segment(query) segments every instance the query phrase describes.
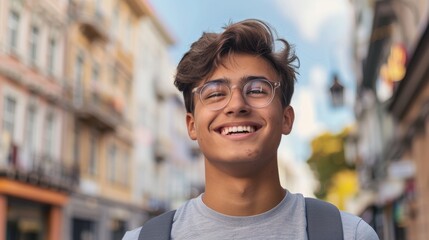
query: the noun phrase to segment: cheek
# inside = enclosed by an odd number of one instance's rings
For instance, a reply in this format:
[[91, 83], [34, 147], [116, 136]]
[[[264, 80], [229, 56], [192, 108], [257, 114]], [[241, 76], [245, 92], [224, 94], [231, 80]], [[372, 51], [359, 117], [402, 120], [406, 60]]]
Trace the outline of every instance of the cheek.
[[280, 135], [280, 138], [283, 132], [283, 118], [281, 114], [279, 113], [271, 113], [271, 114], [267, 116], [266, 120], [269, 122], [271, 134], [270, 139], [277, 139]]
[[196, 117], [194, 125], [197, 138], [198, 141], [200, 142], [204, 142], [205, 136], [208, 132], [207, 132], [209, 128], [208, 124], [208, 120], [210, 120], [203, 114], [201, 114], [197, 117]]
[[271, 127], [276, 128], [281, 127], [282, 123], [282, 116], [280, 114], [276, 113], [269, 113], [267, 119], [267, 121], [271, 123], [273, 126]]

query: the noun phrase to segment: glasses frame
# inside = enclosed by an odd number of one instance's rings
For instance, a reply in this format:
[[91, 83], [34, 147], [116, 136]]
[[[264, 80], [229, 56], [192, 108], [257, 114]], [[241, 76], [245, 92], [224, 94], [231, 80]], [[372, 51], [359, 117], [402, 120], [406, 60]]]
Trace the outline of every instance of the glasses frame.
[[[204, 104], [204, 103], [201, 97], [201, 93], [204, 88], [213, 81], [209, 81], [198, 87], [193, 88], [191, 92], [193, 93], [191, 94], [197, 94], [199, 95], [199, 99], [202, 105], [213, 111], [216, 111], [224, 108], [228, 105], [232, 98], [233, 90], [235, 88], [240, 88], [241, 95], [245, 103], [251, 107], [256, 109], [263, 108], [267, 106], [273, 101], [275, 94], [275, 90], [280, 87], [281, 83], [279, 82], [270, 81], [270, 80], [262, 78], [256, 78], [250, 80], [243, 84], [237, 83], [239, 84], [230, 85], [232, 84], [225, 84], [228, 88], [229, 92], [229, 96], [227, 101], [220, 107], [212, 108], [208, 107], [208, 105]], [[255, 107], [248, 103], [247, 99], [244, 94], [243, 91], [246, 85], [250, 83], [255, 80], [259, 80], [267, 82], [270, 85], [271, 89], [271, 96], [269, 101], [264, 105]], [[228, 81], [221, 81], [225, 83]]]

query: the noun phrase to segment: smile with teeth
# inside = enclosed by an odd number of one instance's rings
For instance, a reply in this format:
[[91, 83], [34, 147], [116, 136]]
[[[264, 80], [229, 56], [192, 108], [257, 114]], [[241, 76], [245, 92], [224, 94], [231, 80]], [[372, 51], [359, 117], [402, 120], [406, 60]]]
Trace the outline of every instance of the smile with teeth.
[[221, 130], [221, 134], [223, 135], [227, 135], [243, 133], [251, 133], [255, 132], [255, 127], [253, 126], [234, 126], [232, 127], [225, 127]]

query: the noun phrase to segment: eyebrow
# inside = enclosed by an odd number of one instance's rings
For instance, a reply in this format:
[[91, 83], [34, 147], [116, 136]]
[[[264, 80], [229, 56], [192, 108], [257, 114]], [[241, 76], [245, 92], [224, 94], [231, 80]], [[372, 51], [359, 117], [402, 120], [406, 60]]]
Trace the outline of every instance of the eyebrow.
[[[245, 76], [241, 78], [239, 82], [241, 83], [256, 79], [263, 79], [268, 80], [268, 78], [264, 76], [256, 76], [250, 75], [252, 76]], [[203, 84], [207, 83], [212, 82], [230, 82], [232, 81], [228, 78], [219, 78], [217, 79], [212, 79], [208, 80]]]

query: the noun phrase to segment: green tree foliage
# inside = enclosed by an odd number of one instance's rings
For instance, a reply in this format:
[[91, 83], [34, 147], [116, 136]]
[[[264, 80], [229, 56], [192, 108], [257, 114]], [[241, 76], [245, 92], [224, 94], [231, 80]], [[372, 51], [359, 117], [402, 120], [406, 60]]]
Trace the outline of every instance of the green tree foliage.
[[349, 131], [346, 127], [343, 131], [337, 134], [333, 134], [328, 132], [320, 135], [313, 139], [311, 143], [312, 153], [310, 157], [307, 161], [311, 168], [314, 172], [320, 183], [320, 187], [315, 193], [316, 197], [323, 199], [325, 199], [327, 195], [328, 190], [332, 184], [333, 176], [337, 173], [342, 170], [349, 169], [354, 169], [354, 166], [351, 166], [346, 163], [345, 154], [345, 140], [349, 132]]

